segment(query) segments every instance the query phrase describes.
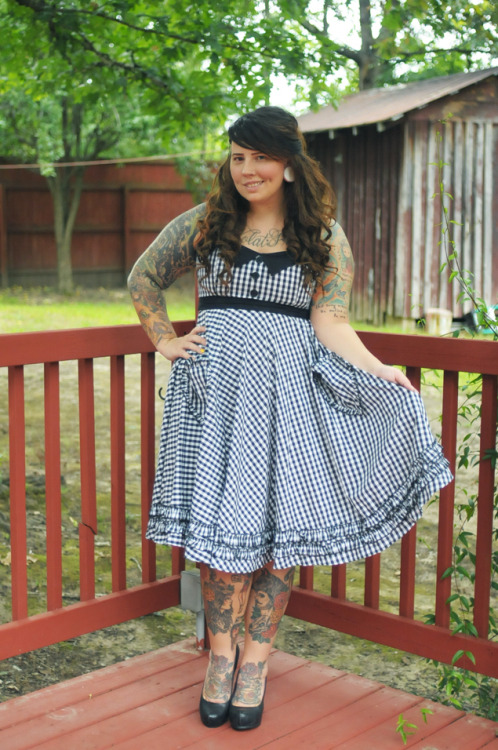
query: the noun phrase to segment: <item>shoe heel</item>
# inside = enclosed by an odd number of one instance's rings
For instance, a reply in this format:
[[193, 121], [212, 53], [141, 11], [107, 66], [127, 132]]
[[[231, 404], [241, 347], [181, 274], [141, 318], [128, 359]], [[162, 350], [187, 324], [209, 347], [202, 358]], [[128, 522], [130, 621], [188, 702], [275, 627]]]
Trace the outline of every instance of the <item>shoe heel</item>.
[[263, 694], [260, 705], [247, 707], [230, 705], [229, 710], [229, 719], [233, 729], [239, 731], [254, 729], [260, 726], [264, 709], [264, 700], [266, 691], [267, 679], [265, 679]]

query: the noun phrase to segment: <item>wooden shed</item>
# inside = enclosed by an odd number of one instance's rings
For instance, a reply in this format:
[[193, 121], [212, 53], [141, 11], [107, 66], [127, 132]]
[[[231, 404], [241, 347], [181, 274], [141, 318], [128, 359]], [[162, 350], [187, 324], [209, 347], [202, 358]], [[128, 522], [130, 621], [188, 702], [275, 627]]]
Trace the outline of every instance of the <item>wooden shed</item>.
[[[337, 195], [339, 220], [351, 243], [357, 264], [352, 309], [354, 319], [378, 324], [392, 318], [417, 318], [431, 308], [449, 309], [455, 317], [469, 311], [473, 305], [458, 300], [460, 289], [455, 282], [449, 284], [449, 270], [439, 271], [445, 260], [445, 245], [452, 253], [452, 239], [463, 269], [473, 274], [474, 289], [492, 306], [498, 301], [498, 67], [361, 92], [344, 98], [337, 108], [330, 106], [298, 118], [311, 152], [320, 162]], [[442, 207], [439, 198], [439, 162], [444, 162], [442, 173], [450, 232], [442, 234]]]
[[[167, 222], [194, 205], [192, 197], [172, 162], [154, 161], [117, 165], [104, 163], [88, 167], [85, 172], [83, 189], [72, 240], [72, 259], [75, 284], [86, 287], [123, 285], [132, 264]], [[0, 285], [53, 286], [57, 285], [56, 248], [53, 227], [53, 204], [46, 180], [38, 174], [27, 169], [1, 168], [0, 173]]]

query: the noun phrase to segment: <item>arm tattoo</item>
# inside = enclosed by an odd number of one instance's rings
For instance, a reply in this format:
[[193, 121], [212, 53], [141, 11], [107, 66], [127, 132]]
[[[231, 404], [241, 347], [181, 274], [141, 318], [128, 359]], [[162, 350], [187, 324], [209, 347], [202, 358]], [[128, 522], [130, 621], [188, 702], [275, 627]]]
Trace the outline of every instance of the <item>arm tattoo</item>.
[[338, 321], [348, 321], [349, 302], [354, 274], [354, 263], [349, 243], [341, 227], [336, 223], [332, 229], [331, 248], [328, 265], [323, 275], [322, 282], [318, 287], [313, 298], [313, 305], [317, 311], [330, 314]]
[[134, 265], [128, 280], [128, 286], [141, 323], [153, 343], [157, 345], [162, 338], [175, 338], [174, 329], [167, 315], [163, 292], [178, 278], [189, 270], [195, 267], [196, 258], [194, 243], [197, 221], [205, 212], [205, 205], [200, 205], [179, 216], [167, 225]]

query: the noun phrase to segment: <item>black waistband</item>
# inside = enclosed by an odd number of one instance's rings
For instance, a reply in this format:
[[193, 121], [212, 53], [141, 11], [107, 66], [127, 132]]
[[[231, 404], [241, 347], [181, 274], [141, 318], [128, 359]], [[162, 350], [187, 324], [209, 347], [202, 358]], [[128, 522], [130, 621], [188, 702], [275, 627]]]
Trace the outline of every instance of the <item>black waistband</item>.
[[216, 296], [204, 296], [199, 298], [199, 311], [210, 309], [226, 308], [247, 309], [258, 311], [279, 313], [289, 316], [303, 318], [309, 318], [310, 313], [308, 308], [298, 308], [290, 305], [286, 305], [268, 301], [261, 301], [256, 299], [228, 296]]

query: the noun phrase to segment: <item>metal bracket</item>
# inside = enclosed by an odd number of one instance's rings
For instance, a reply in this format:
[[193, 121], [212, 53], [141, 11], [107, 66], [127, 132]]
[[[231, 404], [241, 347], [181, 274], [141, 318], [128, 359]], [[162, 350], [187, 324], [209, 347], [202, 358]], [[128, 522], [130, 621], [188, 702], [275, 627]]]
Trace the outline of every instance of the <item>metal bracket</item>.
[[205, 621], [200, 576], [200, 570], [185, 570], [181, 572], [180, 585], [180, 607], [185, 610], [191, 611], [196, 614], [196, 646], [198, 650], [203, 650], [205, 642]]

